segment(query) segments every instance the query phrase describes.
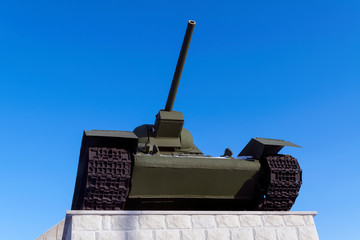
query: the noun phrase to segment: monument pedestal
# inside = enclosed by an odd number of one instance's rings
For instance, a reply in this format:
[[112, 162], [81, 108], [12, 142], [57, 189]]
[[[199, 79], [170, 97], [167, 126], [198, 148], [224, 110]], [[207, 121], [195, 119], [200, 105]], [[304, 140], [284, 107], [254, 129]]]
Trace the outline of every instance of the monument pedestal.
[[[66, 216], [62, 240], [152, 240], [234, 240], [242, 239], [240, 240], [305, 240], [319, 239], [313, 218], [317, 212], [269, 212], [247, 211], [67, 211]], [[55, 239], [47, 237], [45, 232], [38, 240], [52, 239], [56, 240], [60, 240], [58, 233]], [[59, 227], [54, 227], [47, 232], [60, 231]]]

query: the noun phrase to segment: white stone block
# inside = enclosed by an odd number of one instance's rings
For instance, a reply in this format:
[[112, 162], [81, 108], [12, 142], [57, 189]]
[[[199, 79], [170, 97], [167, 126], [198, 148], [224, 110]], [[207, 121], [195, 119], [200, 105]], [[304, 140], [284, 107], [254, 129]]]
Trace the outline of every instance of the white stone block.
[[125, 215], [121, 216], [117, 215], [119, 216], [114, 215], [116, 216], [110, 216], [110, 229], [114, 231], [123, 230], [134, 230], [139, 228], [138, 217], [139, 216], [129, 216]]
[[276, 229], [277, 237], [278, 240], [298, 240], [298, 238], [296, 228], [288, 227], [281, 227]]
[[217, 225], [220, 228], [234, 228], [239, 227], [239, 218], [235, 215], [219, 215], [215, 217], [217, 218], [216, 219]]
[[192, 226], [191, 220], [191, 216], [185, 215], [167, 215], [166, 218], [167, 228], [170, 229], [190, 229]]
[[201, 228], [214, 228], [216, 225], [214, 216], [210, 215], [193, 215], [192, 218], [193, 227], [196, 229]]
[[299, 215], [285, 215], [283, 218], [286, 226], [303, 226], [305, 225], [304, 221], [303, 216]]
[[263, 219], [264, 226], [268, 226], [275, 227], [284, 226], [284, 224], [283, 217], [278, 215], [265, 215], [263, 216], [262, 217], [262, 221]]
[[57, 240], [57, 227], [55, 227], [51, 228], [48, 232], [47, 230], [46, 234], [40, 239], [45, 240]]
[[305, 225], [309, 226], [313, 226], [315, 225], [313, 216], [309, 215], [305, 215], [307, 216], [303, 216], [304, 221]]
[[57, 225], [57, 240], [61, 240], [62, 238], [63, 233], [64, 229], [65, 220], [63, 220], [58, 224]]
[[241, 226], [246, 227], [261, 227], [262, 225], [262, 223], [261, 216], [251, 215], [240, 215], [239, 218]]
[[63, 220], [61, 221], [50, 229], [37, 238], [36, 240], [61, 240], [62, 238], [64, 227], [65, 220]]
[[124, 240], [126, 239], [125, 232], [119, 231], [101, 231], [96, 233], [96, 240]]
[[57, 240], [56, 236], [54, 235], [46, 235], [48, 236], [44, 236], [40, 239], [43, 240]]
[[102, 230], [106, 230], [107, 231], [111, 230], [111, 218], [113, 217], [109, 216], [102, 216]]
[[[311, 212], [240, 212], [234, 211], [223, 212], [201, 211], [99, 211], [68, 211], [66, 219], [66, 226], [64, 239], [69, 240], [140, 240], [205, 240], [220, 239], [233, 240], [273, 240], [318, 240], [318, 238], [313, 217], [317, 213]], [[62, 224], [59, 223], [51, 229], [38, 238], [38, 240], [58, 240], [61, 232]]]
[[93, 240], [97, 239], [95, 237], [95, 232], [89, 231], [74, 231], [72, 232], [72, 236], [71, 240]]
[[231, 240], [253, 240], [254, 238], [253, 234], [253, 230], [250, 228], [241, 228], [237, 229], [234, 229], [230, 230], [231, 234]]
[[143, 216], [139, 216], [140, 229], [165, 229], [165, 216], [159, 215], [141, 215]]
[[181, 240], [206, 240], [206, 234], [205, 230], [198, 229], [196, 230], [182, 230], [181, 233], [182, 237]]
[[227, 229], [208, 229], [207, 232], [207, 240], [230, 240], [230, 231]]
[[153, 236], [153, 232], [150, 230], [144, 230], [140, 231], [131, 231], [127, 232], [127, 240], [154, 240]]
[[92, 231], [101, 230], [102, 226], [102, 216], [88, 215], [80, 215], [76, 216], [72, 216], [72, 231]]
[[272, 228], [255, 228], [255, 240], [272, 240], [276, 239], [276, 234], [274, 229]]
[[158, 240], [180, 240], [180, 232], [177, 230], [157, 230], [159, 231], [155, 231], [155, 239]]
[[318, 236], [315, 226], [305, 226], [301, 227], [298, 227], [299, 237], [300, 240], [317, 240], [319, 239]]

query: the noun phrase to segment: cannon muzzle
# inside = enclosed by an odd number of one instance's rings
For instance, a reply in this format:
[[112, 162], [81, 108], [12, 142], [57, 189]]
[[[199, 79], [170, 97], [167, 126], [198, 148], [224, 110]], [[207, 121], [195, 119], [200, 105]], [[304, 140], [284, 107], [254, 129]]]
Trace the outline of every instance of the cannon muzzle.
[[187, 54], [189, 48], [192, 35], [195, 25], [195, 21], [190, 20], [188, 23], [181, 50], [179, 56], [175, 71], [172, 82], [167, 101], [164, 111], [172, 111], [173, 106], [175, 99], [181, 76]]

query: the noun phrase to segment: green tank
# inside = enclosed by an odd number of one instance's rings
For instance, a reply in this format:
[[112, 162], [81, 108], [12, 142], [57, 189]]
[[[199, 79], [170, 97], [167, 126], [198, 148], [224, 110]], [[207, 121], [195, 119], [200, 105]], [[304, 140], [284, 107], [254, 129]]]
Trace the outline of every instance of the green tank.
[[157, 113], [154, 124], [144, 124], [131, 131], [110, 131], [100, 130], [84, 131], [81, 147], [75, 188], [72, 205], [72, 210], [286, 210], [290, 210], [298, 194], [302, 181], [302, 172], [296, 159], [289, 155], [282, 155], [277, 153], [285, 146], [299, 147], [288, 141], [260, 138], [253, 138], [237, 156], [233, 157], [230, 149], [225, 149], [224, 155], [217, 157], [206, 156], [194, 145], [192, 135], [187, 129], [183, 128], [184, 118], [182, 113], [172, 110], [176, 94], [195, 23], [194, 21], [189, 21], [165, 108]]

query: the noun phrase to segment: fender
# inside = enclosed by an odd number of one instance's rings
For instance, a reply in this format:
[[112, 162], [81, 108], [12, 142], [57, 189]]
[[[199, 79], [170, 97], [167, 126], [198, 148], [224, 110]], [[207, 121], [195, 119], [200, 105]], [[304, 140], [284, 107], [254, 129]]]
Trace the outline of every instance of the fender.
[[82, 202], [82, 198], [84, 197], [85, 185], [87, 172], [88, 160], [88, 151], [89, 147], [97, 147], [118, 148], [125, 149], [131, 153], [136, 154], [138, 142], [138, 138], [133, 132], [127, 131], [114, 131], [94, 130], [89, 131], [84, 131], [82, 141], [79, 160], [78, 169], [75, 187], [74, 192], [72, 205], [72, 209], [81, 209], [80, 206]]
[[255, 158], [255, 159], [259, 159], [263, 156], [268, 155], [275, 155], [285, 146], [298, 147], [302, 148], [301, 147], [295, 144], [288, 141], [274, 139], [260, 138], [252, 138], [249, 142], [239, 154], [238, 157], [241, 156], [251, 156]]

